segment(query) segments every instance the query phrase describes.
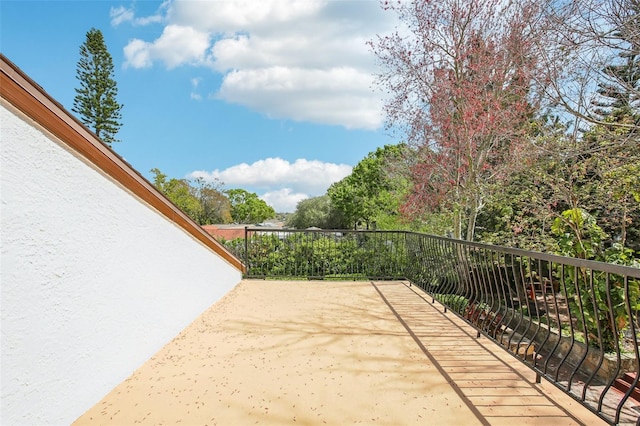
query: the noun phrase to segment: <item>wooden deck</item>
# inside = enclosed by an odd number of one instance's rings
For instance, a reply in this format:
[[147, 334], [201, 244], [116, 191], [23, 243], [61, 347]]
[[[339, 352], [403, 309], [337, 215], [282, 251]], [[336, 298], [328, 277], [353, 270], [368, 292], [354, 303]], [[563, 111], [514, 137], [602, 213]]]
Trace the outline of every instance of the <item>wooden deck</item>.
[[394, 425], [417, 424], [442, 425], [538, 425], [605, 424], [598, 417], [547, 382], [535, 385], [535, 374], [488, 339], [476, 337], [476, 331], [404, 282], [299, 282], [245, 280], [202, 315], [133, 374], [77, 420], [76, 424], [182, 424], [197, 425], [298, 424], [317, 425], [373, 424]]

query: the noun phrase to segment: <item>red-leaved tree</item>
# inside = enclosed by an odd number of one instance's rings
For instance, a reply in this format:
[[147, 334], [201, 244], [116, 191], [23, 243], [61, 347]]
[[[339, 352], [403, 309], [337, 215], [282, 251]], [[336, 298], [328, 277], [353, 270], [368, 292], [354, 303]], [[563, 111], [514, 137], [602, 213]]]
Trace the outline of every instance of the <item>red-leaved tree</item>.
[[529, 122], [537, 105], [535, 77], [538, 73], [538, 54], [544, 34], [543, 16], [544, 2], [526, 0], [515, 2], [499, 0], [416, 0], [408, 2], [382, 2], [383, 7], [396, 11], [403, 26], [394, 33], [371, 42], [371, 46], [383, 69], [378, 81], [391, 95], [385, 107], [389, 126], [403, 131], [419, 156], [412, 170], [413, 188], [403, 208], [403, 214], [411, 216], [444, 209], [453, 213], [453, 235], [460, 239], [465, 229], [467, 240], [473, 239], [477, 215], [483, 207], [488, 186], [507, 175], [518, 166], [526, 151]]

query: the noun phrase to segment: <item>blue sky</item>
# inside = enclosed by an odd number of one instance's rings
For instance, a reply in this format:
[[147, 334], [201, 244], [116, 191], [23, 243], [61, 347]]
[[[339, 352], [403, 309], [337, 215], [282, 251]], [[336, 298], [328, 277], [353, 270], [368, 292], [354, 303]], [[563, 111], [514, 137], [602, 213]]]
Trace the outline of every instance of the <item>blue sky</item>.
[[101, 30], [114, 61], [119, 103], [124, 104], [120, 141], [113, 148], [146, 178], [151, 178], [150, 168], [158, 168], [171, 177], [219, 178], [225, 189], [243, 188], [258, 194], [279, 212], [292, 211], [299, 200], [323, 194], [329, 185], [347, 175], [355, 164], [376, 148], [400, 140], [383, 129], [382, 97], [372, 81], [377, 65], [365, 42], [394, 28], [395, 16], [382, 10], [376, 0], [345, 1], [329, 0], [275, 0], [61, 1], [2, 0], [0, 4], [0, 50], [70, 112], [73, 105], [79, 49], [91, 27]]

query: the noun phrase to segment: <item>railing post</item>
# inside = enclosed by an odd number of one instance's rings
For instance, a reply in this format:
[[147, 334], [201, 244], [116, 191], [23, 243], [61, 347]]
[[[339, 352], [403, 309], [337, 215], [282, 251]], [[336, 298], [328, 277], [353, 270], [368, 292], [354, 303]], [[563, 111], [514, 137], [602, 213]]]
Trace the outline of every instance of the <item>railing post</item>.
[[245, 226], [244, 229], [245, 231], [244, 236], [244, 240], [245, 254], [244, 258], [246, 265], [246, 274], [249, 275], [249, 269], [250, 269], [248, 253], [248, 226]]

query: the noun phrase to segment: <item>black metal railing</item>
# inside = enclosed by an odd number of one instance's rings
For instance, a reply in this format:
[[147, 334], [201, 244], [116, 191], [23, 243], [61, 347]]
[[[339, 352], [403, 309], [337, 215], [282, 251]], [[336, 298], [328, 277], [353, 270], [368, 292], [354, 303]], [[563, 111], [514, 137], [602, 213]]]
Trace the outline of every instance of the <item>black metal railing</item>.
[[405, 245], [406, 239], [404, 233], [390, 231], [356, 231], [290, 230], [259, 228], [246, 228], [244, 246], [236, 246], [233, 250], [243, 261], [248, 269], [245, 276], [249, 278], [312, 279], [398, 279], [403, 277], [407, 252]]
[[304, 231], [258, 228], [246, 228], [244, 241], [231, 249], [245, 262], [247, 278], [306, 279], [403, 279], [417, 286], [477, 329], [479, 335], [487, 336], [535, 371], [539, 379], [543, 376], [611, 424], [640, 424], [639, 353], [640, 269], [636, 268], [469, 242], [404, 231], [334, 231], [308, 230]]

